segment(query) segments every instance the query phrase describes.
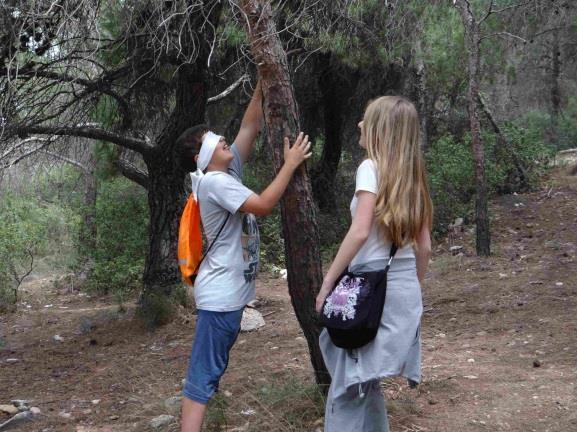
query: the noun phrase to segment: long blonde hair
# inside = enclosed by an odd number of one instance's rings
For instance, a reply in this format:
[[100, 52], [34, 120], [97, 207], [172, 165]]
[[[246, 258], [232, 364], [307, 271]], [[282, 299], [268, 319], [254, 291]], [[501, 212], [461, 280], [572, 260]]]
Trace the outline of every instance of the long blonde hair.
[[383, 228], [388, 239], [400, 247], [410, 242], [414, 245], [425, 223], [431, 230], [432, 224], [432, 204], [428, 187], [423, 157], [420, 148], [420, 131], [418, 114], [414, 105], [405, 98], [397, 96], [383, 96], [371, 102], [366, 108], [362, 125], [363, 133], [369, 158], [374, 162], [378, 172], [378, 189], [375, 216], [377, 221]]

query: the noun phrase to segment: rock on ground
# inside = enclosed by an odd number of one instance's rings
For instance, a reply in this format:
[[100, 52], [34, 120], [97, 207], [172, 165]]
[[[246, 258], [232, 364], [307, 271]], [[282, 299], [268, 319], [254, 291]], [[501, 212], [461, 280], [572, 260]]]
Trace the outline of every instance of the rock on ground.
[[164, 405], [168, 412], [172, 414], [176, 414], [180, 412], [181, 407], [182, 403], [182, 396], [176, 396], [168, 398], [164, 401]]
[[241, 331], [245, 332], [255, 330], [264, 326], [265, 322], [262, 315], [259, 311], [255, 309], [245, 308], [243, 314], [241, 322]]
[[174, 416], [164, 414], [166, 415], [161, 415], [154, 418], [149, 422], [150, 427], [155, 430], [157, 430], [171, 423], [175, 418]]

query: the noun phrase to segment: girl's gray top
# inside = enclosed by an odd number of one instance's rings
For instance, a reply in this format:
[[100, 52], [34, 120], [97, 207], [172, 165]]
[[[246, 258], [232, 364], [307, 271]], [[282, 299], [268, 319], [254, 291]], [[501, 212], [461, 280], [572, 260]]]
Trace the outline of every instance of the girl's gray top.
[[[412, 258], [394, 258], [388, 276], [386, 300], [380, 325], [376, 338], [365, 346], [350, 352], [335, 346], [331, 341], [326, 329], [321, 332], [319, 341], [324, 360], [332, 379], [330, 391], [333, 399], [343, 395], [349, 387], [376, 379], [393, 376], [403, 376], [412, 381], [421, 382], [421, 355], [420, 322], [423, 309], [421, 291], [416, 271], [416, 260]], [[352, 272], [383, 270], [387, 260], [379, 260], [350, 268]]]

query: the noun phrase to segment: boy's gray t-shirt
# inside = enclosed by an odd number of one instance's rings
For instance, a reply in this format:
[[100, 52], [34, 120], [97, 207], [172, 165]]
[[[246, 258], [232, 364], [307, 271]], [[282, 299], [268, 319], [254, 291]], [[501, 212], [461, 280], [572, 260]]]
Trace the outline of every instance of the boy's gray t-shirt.
[[255, 215], [237, 211], [253, 192], [242, 184], [242, 160], [237, 147], [234, 143], [231, 147], [234, 157], [229, 167], [228, 173], [211, 171], [202, 178], [197, 191], [203, 227], [208, 247], [216, 237], [228, 214], [229, 218], [214, 244], [201, 264], [194, 286], [195, 303], [198, 309], [221, 312], [239, 310], [255, 298], [255, 281], [257, 272], [259, 255], [259, 233]]

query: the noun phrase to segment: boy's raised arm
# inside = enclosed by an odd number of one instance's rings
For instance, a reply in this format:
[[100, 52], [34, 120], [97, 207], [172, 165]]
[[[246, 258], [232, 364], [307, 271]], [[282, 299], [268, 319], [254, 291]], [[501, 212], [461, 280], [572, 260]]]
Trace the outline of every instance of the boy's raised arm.
[[243, 162], [245, 162], [248, 158], [253, 149], [256, 138], [262, 127], [264, 119], [264, 116], [262, 108], [262, 93], [260, 79], [256, 85], [252, 98], [244, 114], [239, 131], [234, 141], [241, 155]]

